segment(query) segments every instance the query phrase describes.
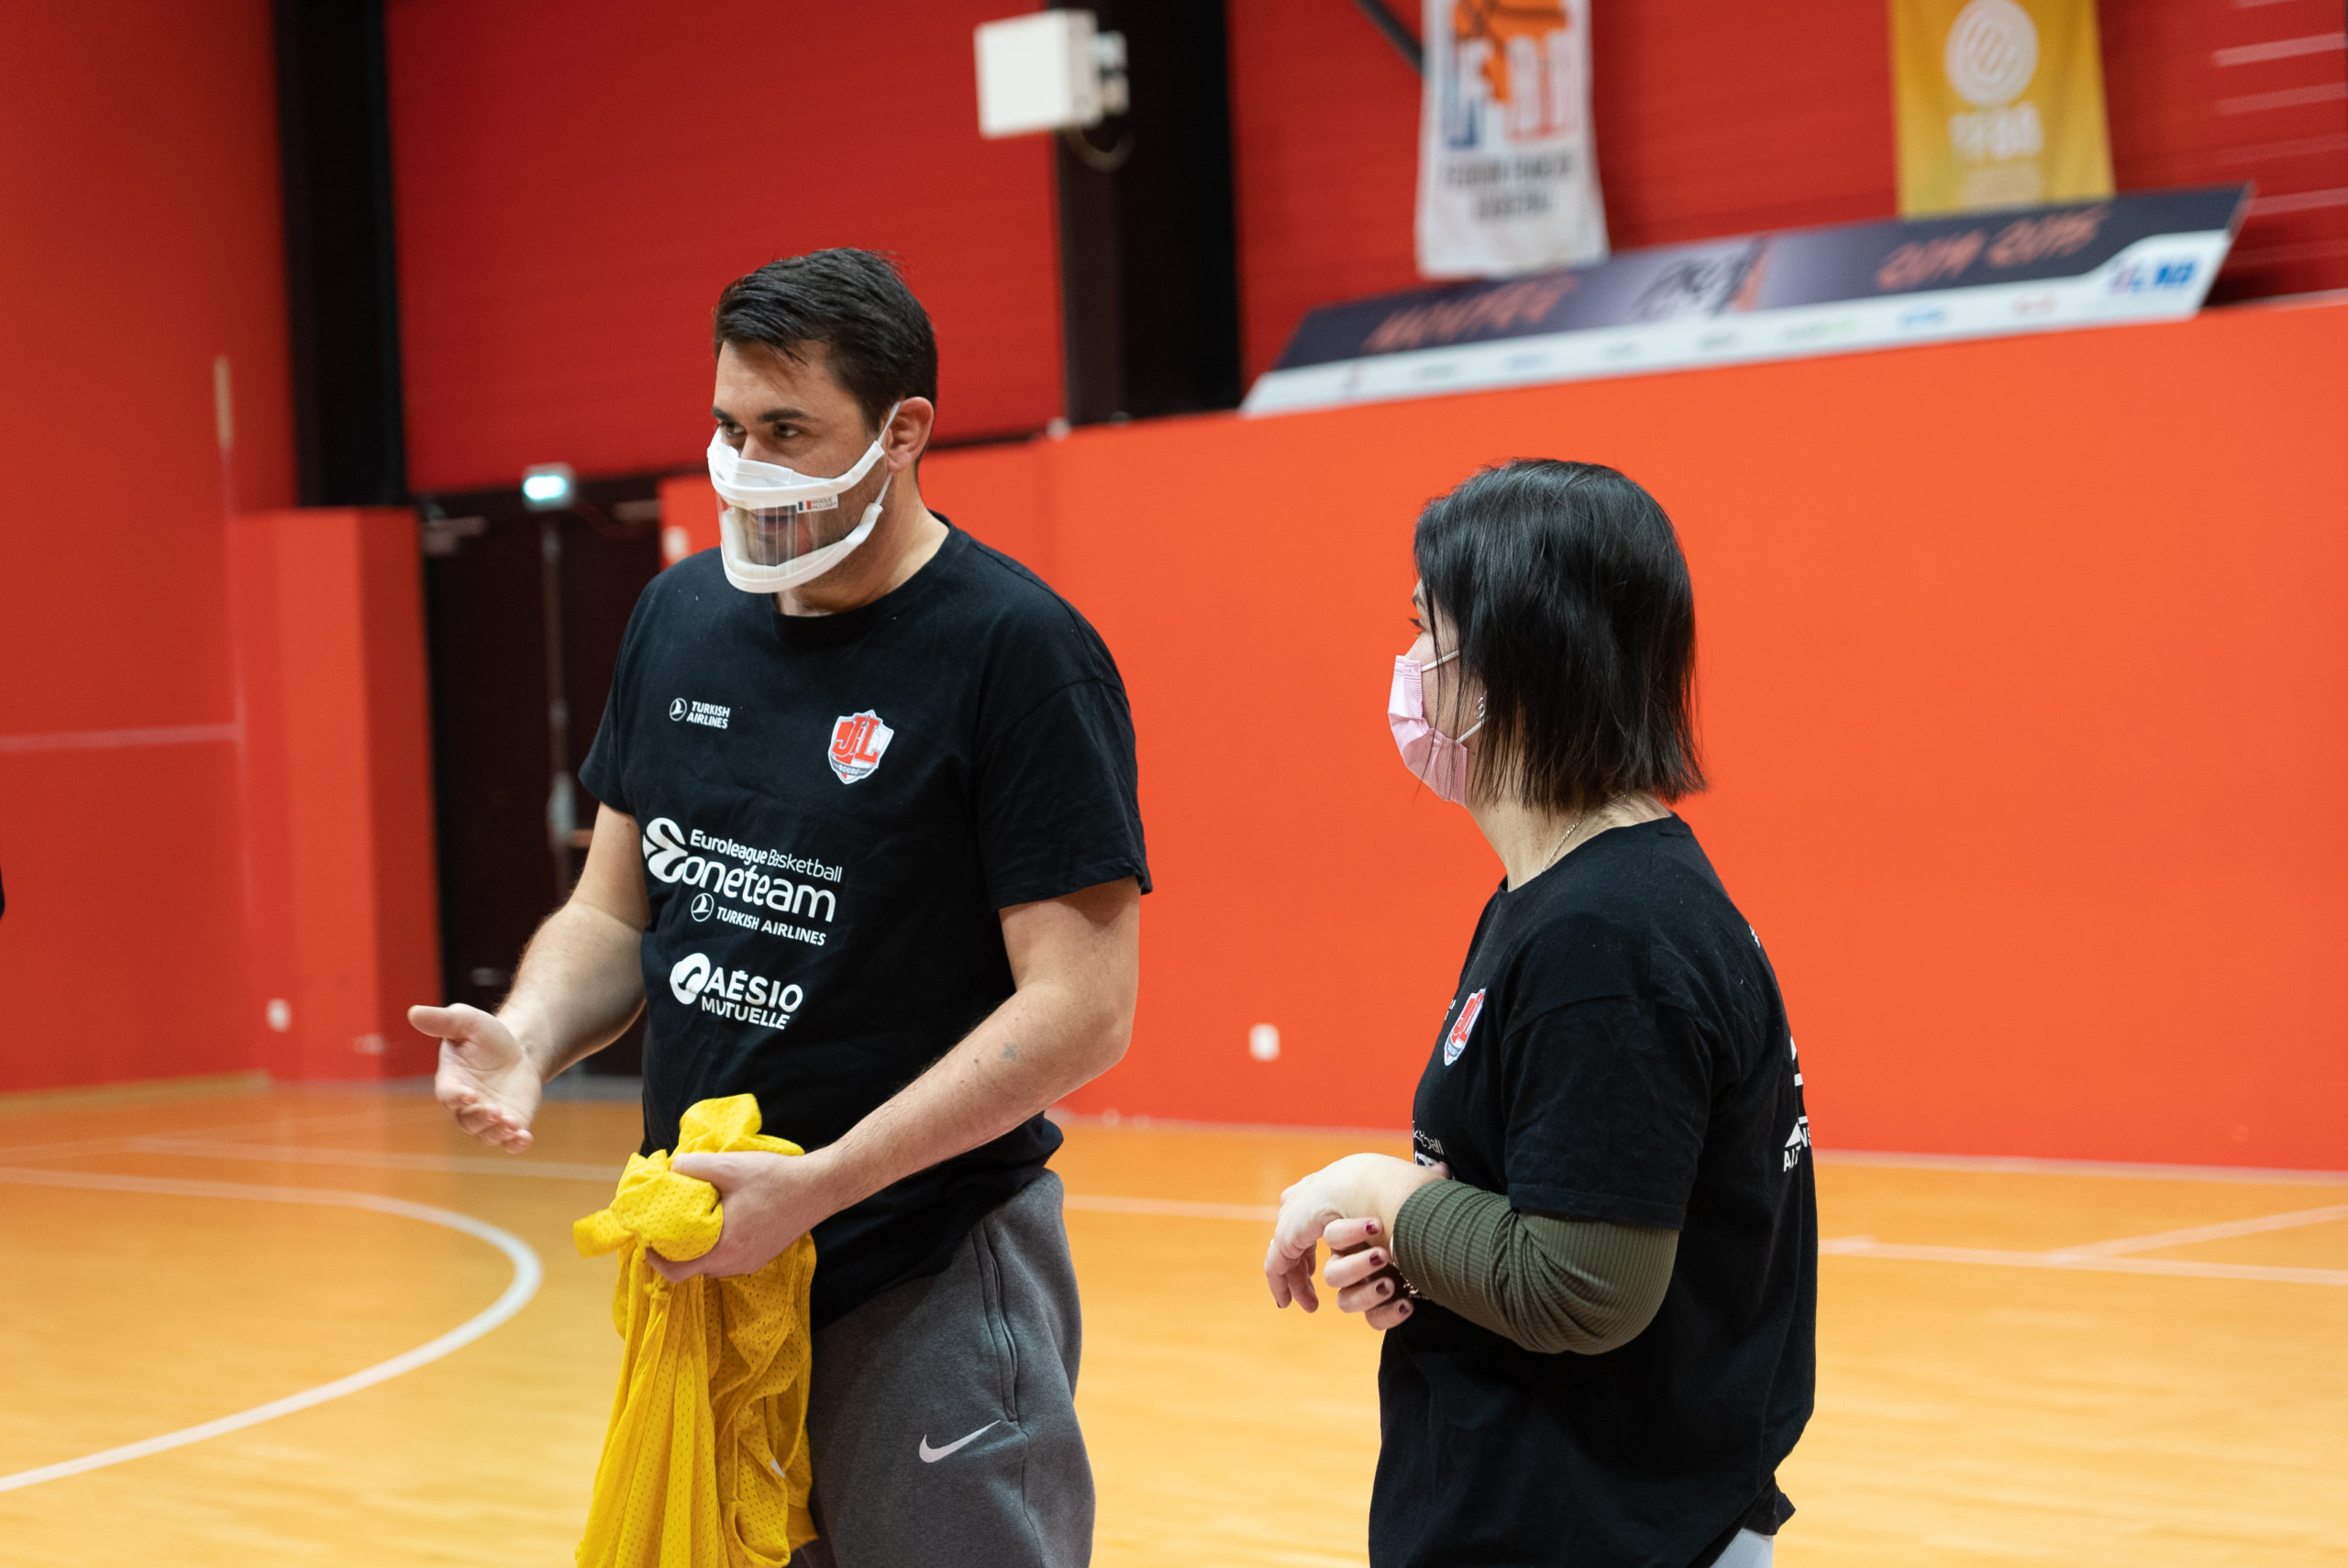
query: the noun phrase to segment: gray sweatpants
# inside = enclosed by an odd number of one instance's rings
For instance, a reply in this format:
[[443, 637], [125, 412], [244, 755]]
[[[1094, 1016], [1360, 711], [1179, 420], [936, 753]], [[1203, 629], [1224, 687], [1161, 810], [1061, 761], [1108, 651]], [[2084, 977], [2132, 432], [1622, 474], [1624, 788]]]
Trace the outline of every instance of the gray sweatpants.
[[1079, 1364], [1080, 1314], [1062, 1215], [1063, 1185], [1048, 1170], [974, 1227], [943, 1273], [894, 1286], [814, 1335], [809, 1429], [814, 1478], [812, 1506], [822, 1536], [794, 1555], [791, 1568], [1084, 1568], [1090, 1560], [1094, 1513], [1092, 1477], [1072, 1403]]

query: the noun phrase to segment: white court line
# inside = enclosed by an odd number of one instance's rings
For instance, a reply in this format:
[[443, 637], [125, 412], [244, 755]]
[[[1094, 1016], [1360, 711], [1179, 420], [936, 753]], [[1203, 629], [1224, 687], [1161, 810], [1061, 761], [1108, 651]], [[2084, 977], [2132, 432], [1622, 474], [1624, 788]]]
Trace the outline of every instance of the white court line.
[[[382, 1125], [384, 1121], [381, 1107], [324, 1117], [305, 1118], [275, 1117], [197, 1129], [202, 1134], [290, 1131], [305, 1132], [367, 1125]], [[0, 1144], [0, 1160], [44, 1160], [126, 1152], [135, 1135], [115, 1134], [97, 1138], [37, 1144]]]
[[2, 1493], [120, 1463], [219, 1436], [311, 1408], [379, 1384], [441, 1358], [480, 1338], [512, 1318], [537, 1292], [543, 1267], [532, 1247], [509, 1232], [461, 1213], [371, 1193], [0, 1167], [0, 1183], [352, 1208], [412, 1219], [470, 1234], [499, 1249], [512, 1262], [513, 1276], [504, 1291], [489, 1308], [440, 1336], [401, 1354], [346, 1376], [251, 1408], [183, 1429], [60, 1463], [0, 1476]]
[[[320, 1148], [307, 1145], [213, 1143], [199, 1139], [139, 1137], [122, 1141], [128, 1152], [379, 1169], [579, 1180], [615, 1185], [620, 1167], [581, 1163]], [[1269, 1206], [1069, 1193], [1066, 1207], [1094, 1211], [1268, 1222], [1277, 1219], [1278, 1208]]]
[[125, 1153], [128, 1139], [122, 1135], [111, 1135], [105, 1137], [41, 1144], [0, 1146], [0, 1157], [22, 1160], [47, 1160]]
[[2088, 1254], [2077, 1252], [2027, 1252], [1880, 1242], [1866, 1235], [1822, 1240], [1819, 1250], [1822, 1256], [1843, 1256], [2089, 1272], [2310, 1284], [2348, 1286], [2348, 1270], [2336, 1270]]
[[2056, 1249], [2065, 1257], [2110, 1256], [2348, 1220], [2348, 1204], [2325, 1208], [2269, 1215]]
[[1891, 1168], [2214, 1182], [2248, 1185], [2302, 1185], [2348, 1187], [2348, 1171], [2333, 1171], [2056, 1159], [2027, 1156], [1955, 1154], [1819, 1149], [1813, 1151], [1820, 1164]]
[[171, 1154], [266, 1163], [289, 1163], [367, 1168], [594, 1181], [615, 1185], [624, 1165], [524, 1159], [516, 1156], [483, 1157], [327, 1148], [307, 1145], [215, 1143], [194, 1138], [141, 1136], [122, 1140], [127, 1152]]
[[[2122, 1254], [2348, 1219], [2348, 1205], [2265, 1216], [2067, 1247], [2042, 1253], [1877, 1242], [1869, 1236], [1822, 1241], [1821, 1254], [2171, 1275], [2348, 1285], [2348, 1271], [2180, 1260], [2121, 1259]], [[312, 1145], [217, 1143], [196, 1138], [141, 1138], [119, 1141], [133, 1152], [351, 1167], [614, 1183], [617, 1174], [612, 1167], [582, 1163], [320, 1148]], [[2222, 1169], [2212, 1178], [2195, 1174], [2211, 1167], [2117, 1165], [1996, 1156], [1865, 1154], [1840, 1158], [1851, 1164], [2049, 1174], [2252, 1181], [2331, 1174]], [[1088, 1211], [1268, 1223], [1277, 1220], [1277, 1206], [1069, 1193], [1065, 1207]]]
[[[616, 1183], [620, 1167], [581, 1163], [319, 1148], [306, 1145], [212, 1143], [198, 1139], [139, 1137], [122, 1140], [127, 1152], [405, 1171], [434, 1172]], [[1277, 1219], [1277, 1207], [1071, 1193], [1065, 1199], [1068, 1208], [1107, 1212], [1268, 1222]]]
[[[2082, 1176], [2226, 1182], [2251, 1185], [2306, 1185], [2348, 1187], [2348, 1171], [2071, 1159], [2032, 1156], [1916, 1153], [1813, 1147], [1818, 1163], [1902, 1168], [1999, 1172]], [[1361, 1141], [1367, 1144], [1407, 1143], [1409, 1129], [1233, 1122], [1131, 1115], [1110, 1120], [1090, 1113], [1074, 1113], [1055, 1105], [1047, 1113], [1057, 1123], [1095, 1126], [1125, 1132], [1211, 1132], [1275, 1136], [1291, 1134]]]
[[[605, 1182], [616, 1182], [616, 1168], [586, 1163], [338, 1149], [296, 1144], [226, 1143], [197, 1138], [133, 1137], [115, 1141], [113, 1147], [128, 1152], [379, 1169]], [[2110, 1255], [2278, 1230], [2348, 1218], [2348, 1206], [2336, 1206], [2068, 1247], [2046, 1254], [2013, 1253], [2014, 1257]], [[1070, 1193], [1066, 1199], [1069, 1208], [1095, 1211], [1268, 1222], [1277, 1219], [1277, 1206]], [[2001, 1156], [1867, 1156], [1851, 1163], [1887, 1165], [1913, 1161], [1929, 1168], [1975, 1169], [1977, 1160], [2000, 1170], [2028, 1169], [2036, 1174], [2147, 1175], [2178, 1177], [2199, 1167], [2133, 1166], [2076, 1171], [2069, 1163], [2018, 1160]], [[1888, 1255], [1844, 1246], [1839, 1255]]]
[[[583, 1163], [337, 1149], [294, 1144], [216, 1143], [195, 1138], [133, 1137], [117, 1141], [116, 1147], [125, 1152], [390, 1170], [544, 1178], [616, 1184], [620, 1167]], [[1277, 1206], [1239, 1204], [1069, 1193], [1066, 1207], [1094, 1211], [1268, 1222], [1277, 1219]]]

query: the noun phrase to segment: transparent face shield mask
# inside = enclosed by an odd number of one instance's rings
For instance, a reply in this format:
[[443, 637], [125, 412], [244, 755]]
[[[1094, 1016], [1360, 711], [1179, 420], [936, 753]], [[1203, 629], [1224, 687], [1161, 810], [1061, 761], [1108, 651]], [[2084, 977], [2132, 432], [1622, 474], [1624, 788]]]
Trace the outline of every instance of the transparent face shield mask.
[[851, 520], [841, 505], [842, 498], [864, 480], [883, 456], [882, 439], [897, 410], [893, 403], [880, 424], [880, 432], [849, 469], [832, 477], [807, 476], [789, 468], [746, 458], [716, 434], [709, 448], [708, 464], [713, 485], [721, 498], [721, 555], [727, 580], [740, 591], [772, 594], [812, 580], [835, 569], [874, 532], [888, 489], [887, 475], [870, 502]]

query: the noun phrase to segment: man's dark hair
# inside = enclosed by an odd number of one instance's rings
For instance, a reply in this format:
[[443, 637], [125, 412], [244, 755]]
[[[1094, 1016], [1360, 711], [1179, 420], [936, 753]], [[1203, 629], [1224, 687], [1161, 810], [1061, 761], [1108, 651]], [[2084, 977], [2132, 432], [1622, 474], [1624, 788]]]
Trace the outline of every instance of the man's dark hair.
[[832, 248], [772, 261], [726, 285], [714, 313], [714, 348], [762, 347], [800, 360], [810, 344], [825, 346], [830, 374], [857, 400], [868, 424], [877, 425], [895, 402], [911, 395], [936, 400], [937, 354], [931, 321], [889, 257], [858, 248]]
[[[1523, 458], [1480, 471], [1424, 508], [1415, 528], [1414, 555], [1426, 601], [1449, 624], [1465, 671], [1484, 691], [1478, 788], [1560, 812], [1588, 810], [1623, 794], [1646, 790], [1667, 801], [1705, 788], [1692, 726], [1694, 618], [1690, 579], [1670, 520], [1649, 493], [1618, 471], [1597, 464]], [[1429, 715], [1453, 736], [1475, 722], [1473, 714]]]

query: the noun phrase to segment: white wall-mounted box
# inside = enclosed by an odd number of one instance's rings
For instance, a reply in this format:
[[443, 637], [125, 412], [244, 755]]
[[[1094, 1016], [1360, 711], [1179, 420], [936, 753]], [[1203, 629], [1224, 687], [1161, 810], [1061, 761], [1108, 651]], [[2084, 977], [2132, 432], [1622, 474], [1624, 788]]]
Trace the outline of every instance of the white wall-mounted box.
[[975, 30], [980, 133], [991, 138], [1098, 125], [1103, 117], [1101, 68], [1096, 58], [1094, 13], [1081, 10], [1046, 10], [979, 26]]

